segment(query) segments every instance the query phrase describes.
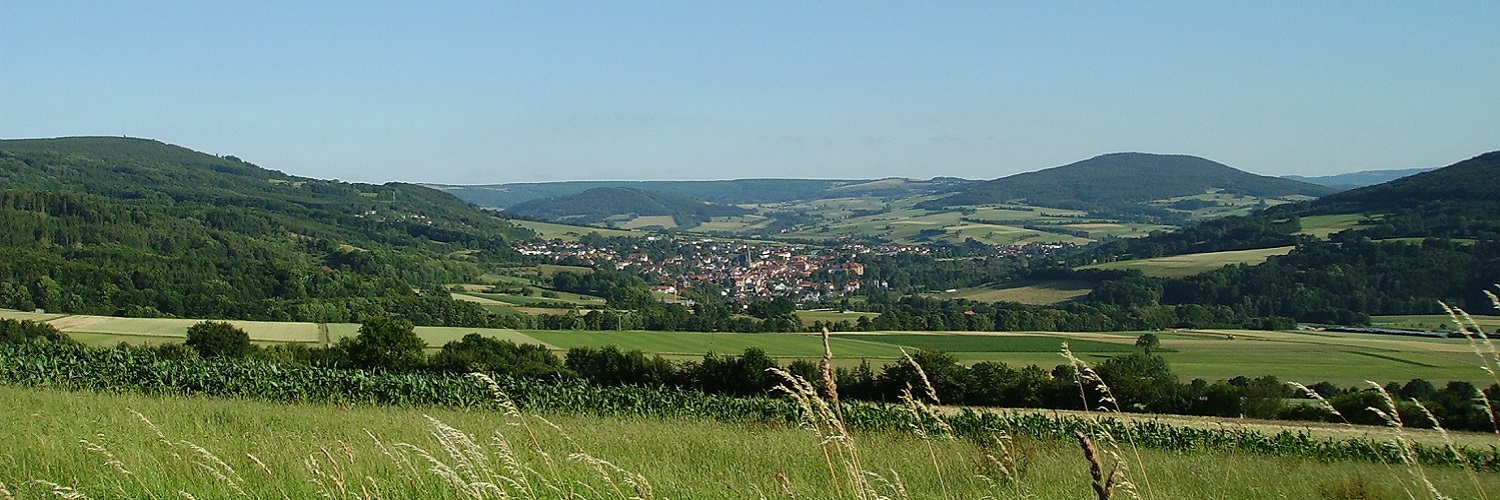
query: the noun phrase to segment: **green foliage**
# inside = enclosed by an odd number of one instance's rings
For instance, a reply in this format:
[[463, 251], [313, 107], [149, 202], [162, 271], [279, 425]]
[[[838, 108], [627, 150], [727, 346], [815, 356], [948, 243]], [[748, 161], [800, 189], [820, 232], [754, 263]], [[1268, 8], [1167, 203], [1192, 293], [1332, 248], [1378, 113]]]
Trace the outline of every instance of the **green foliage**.
[[1206, 159], [1190, 156], [1135, 153], [1116, 153], [1104, 155], [1063, 166], [1010, 176], [973, 185], [945, 198], [917, 204], [919, 208], [939, 209], [953, 206], [990, 204], [1026, 200], [1028, 204], [1089, 211], [1099, 215], [1181, 222], [1181, 216], [1162, 208], [1146, 205], [1149, 201], [1203, 194], [1211, 189], [1220, 189], [1227, 193], [1263, 197], [1298, 195], [1320, 196], [1334, 191], [1329, 188], [1290, 180], [1251, 174]]
[[1135, 342], [1135, 346], [1142, 348], [1143, 352], [1148, 355], [1151, 353], [1151, 350], [1160, 346], [1160, 340], [1157, 335], [1148, 332], [1139, 336]]
[[253, 349], [248, 333], [226, 322], [205, 321], [194, 325], [188, 328], [185, 345], [192, 348], [201, 356], [206, 358], [221, 357], [242, 357], [250, 353]]
[[301, 178], [152, 141], [114, 137], [0, 141], [0, 306], [108, 315], [135, 314], [274, 320], [305, 318], [301, 307], [339, 306], [350, 298], [412, 296], [412, 289], [479, 276], [482, 267], [519, 260], [509, 242], [532, 234], [438, 191], [407, 184], [367, 185]]
[[70, 337], [60, 332], [50, 324], [29, 320], [0, 319], [0, 344], [16, 344], [36, 342], [41, 342], [67, 344], [77, 344]]
[[548, 379], [571, 375], [560, 359], [544, 346], [533, 344], [517, 344], [508, 340], [499, 340], [472, 333], [464, 336], [461, 340], [447, 343], [431, 360], [431, 368], [439, 370], [460, 373], [479, 372], [527, 378]]
[[339, 346], [348, 352], [350, 359], [355, 366], [371, 369], [383, 369], [395, 371], [407, 371], [424, 366], [426, 342], [415, 334], [412, 323], [407, 320], [387, 317], [374, 317], [366, 319], [362, 324], [357, 336], [339, 340]]
[[[488, 384], [468, 376], [444, 373], [371, 371], [282, 365], [258, 359], [163, 358], [149, 349], [95, 349], [34, 343], [30, 344], [0, 344], [0, 383], [100, 391], [244, 398], [280, 402], [320, 402], [488, 409], [500, 408]], [[1115, 436], [1130, 436], [1135, 446], [1181, 452], [1220, 451], [1331, 461], [1358, 460], [1395, 464], [1399, 451], [1382, 442], [1366, 438], [1334, 439], [1317, 437], [1305, 432], [1284, 431], [1272, 434], [1242, 429], [1174, 426], [1151, 420], [1126, 421], [1039, 413], [1000, 413], [963, 410], [944, 417], [955, 436], [982, 440], [999, 432], [1048, 440], [1066, 440], [1077, 432], [1106, 432]], [[661, 418], [689, 418], [792, 426], [807, 419], [795, 402], [784, 399], [730, 397], [655, 387], [603, 387], [587, 383], [498, 378], [499, 388], [523, 410], [552, 413]], [[845, 404], [842, 409], [850, 429], [866, 431], [908, 430], [919, 424], [903, 406]], [[1500, 470], [1500, 450], [1457, 447], [1457, 456], [1445, 446], [1412, 445], [1423, 464], [1459, 465], [1460, 461], [1483, 471]], [[935, 434], [942, 431], [934, 426], [927, 431]]]
[[1443, 168], [1398, 179], [1385, 183], [1339, 193], [1316, 200], [1306, 209], [1309, 214], [1330, 214], [1355, 213], [1384, 215], [1371, 221], [1371, 227], [1359, 231], [1369, 238], [1421, 237], [1468, 238], [1491, 240], [1500, 239], [1500, 202], [1493, 196], [1500, 188], [1500, 151], [1484, 154]]

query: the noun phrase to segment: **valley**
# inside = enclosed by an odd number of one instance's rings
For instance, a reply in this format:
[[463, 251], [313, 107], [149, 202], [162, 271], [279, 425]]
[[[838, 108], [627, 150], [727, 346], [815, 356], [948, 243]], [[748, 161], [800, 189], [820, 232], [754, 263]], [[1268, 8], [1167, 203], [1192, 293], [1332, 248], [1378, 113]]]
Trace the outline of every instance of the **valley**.
[[[1326, 426], [1382, 424], [1377, 408], [1399, 413], [1416, 436], [1438, 421], [1463, 443], [1464, 463], [1422, 447], [1410, 452], [1441, 474], [1493, 468], [1483, 414], [1500, 394], [1493, 343], [1475, 332], [1494, 330], [1495, 221], [1483, 202], [1460, 190], [1449, 203], [1431, 197], [1438, 184], [1478, 189], [1500, 158], [1494, 154], [1347, 193], [1248, 174], [1200, 158], [1119, 153], [996, 181], [937, 180], [743, 181], [529, 186], [529, 198], [497, 211], [448, 196], [508, 190], [308, 180], [147, 140], [0, 141], [4, 263], [0, 265], [0, 379], [9, 398], [88, 404], [95, 391], [132, 397], [225, 396], [244, 399], [219, 411], [247, 422], [256, 405], [345, 405], [346, 411], [503, 409], [494, 393], [462, 374], [484, 372], [528, 417], [564, 420], [584, 429], [623, 425], [645, 433], [704, 425], [719, 434], [796, 426], [799, 404], [768, 369], [785, 370], [813, 383], [835, 384], [851, 430], [874, 443], [950, 435], [954, 455], [981, 453], [999, 430], [1060, 458], [1078, 426], [1144, 436], [1131, 455], [1154, 456], [1177, 434], [1205, 432], [1192, 460], [1223, 454], [1329, 464], [1331, 477], [1347, 477], [1368, 462], [1392, 462], [1376, 429], [1331, 433]], [[22, 467], [28, 478], [71, 469], [95, 491], [112, 481], [92, 470], [58, 468], [78, 452], [60, 449]], [[277, 470], [264, 482], [231, 476], [227, 484], [174, 483], [196, 489], [339, 488], [332, 475], [292, 488]], [[1154, 168], [1182, 180], [1103, 193], [1096, 183]], [[644, 466], [671, 491], [702, 493], [702, 485]], [[910, 488], [980, 488], [994, 484], [912, 479]], [[443, 489], [417, 476], [386, 478], [441, 497]], [[1118, 421], [1080, 410], [1097, 406], [1140, 416]], [[1221, 429], [1249, 417], [1257, 427], [1214, 434], [1195, 418]], [[1254, 444], [1283, 439], [1304, 443], [1276, 453]], [[1444, 303], [1479, 315], [1457, 323], [1443, 311]], [[1158, 472], [1182, 466], [1170, 460], [1136, 458]], [[618, 453], [608, 442], [589, 442], [587, 452]], [[167, 479], [113, 486], [153, 490]], [[65, 412], [53, 411], [43, 425], [61, 427]], [[832, 398], [827, 389], [807, 389], [802, 398]], [[1021, 490], [1056, 492], [1010, 477]]]

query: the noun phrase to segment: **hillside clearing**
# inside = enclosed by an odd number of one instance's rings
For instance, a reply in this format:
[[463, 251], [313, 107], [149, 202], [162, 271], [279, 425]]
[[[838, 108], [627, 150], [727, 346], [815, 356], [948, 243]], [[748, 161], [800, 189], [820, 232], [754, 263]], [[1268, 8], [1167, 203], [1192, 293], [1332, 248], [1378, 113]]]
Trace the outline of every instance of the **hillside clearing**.
[[1175, 278], [1190, 276], [1236, 264], [1260, 264], [1272, 256], [1285, 255], [1292, 252], [1293, 246], [1271, 248], [1203, 253], [1122, 261], [1083, 266], [1079, 269], [1139, 270], [1148, 277]]

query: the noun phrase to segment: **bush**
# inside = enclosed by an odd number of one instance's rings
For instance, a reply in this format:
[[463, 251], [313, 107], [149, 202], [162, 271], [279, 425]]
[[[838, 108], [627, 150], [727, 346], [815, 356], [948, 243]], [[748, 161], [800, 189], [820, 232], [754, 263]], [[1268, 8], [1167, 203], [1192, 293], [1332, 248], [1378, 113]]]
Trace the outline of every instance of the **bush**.
[[385, 317], [370, 317], [363, 322], [356, 337], [341, 339], [338, 345], [347, 352], [351, 362], [357, 367], [386, 369], [400, 371], [411, 370], [422, 367], [425, 363], [424, 350], [427, 346], [426, 342], [415, 334], [413, 324], [408, 320]]
[[45, 342], [64, 343], [75, 343], [72, 339], [49, 324], [30, 320], [22, 320], [0, 319], [0, 344], [11, 343]]
[[239, 358], [248, 355], [253, 349], [248, 334], [244, 331], [226, 322], [205, 321], [194, 325], [187, 330], [187, 338], [185, 345], [195, 350], [199, 356], [206, 358], [223, 357]]

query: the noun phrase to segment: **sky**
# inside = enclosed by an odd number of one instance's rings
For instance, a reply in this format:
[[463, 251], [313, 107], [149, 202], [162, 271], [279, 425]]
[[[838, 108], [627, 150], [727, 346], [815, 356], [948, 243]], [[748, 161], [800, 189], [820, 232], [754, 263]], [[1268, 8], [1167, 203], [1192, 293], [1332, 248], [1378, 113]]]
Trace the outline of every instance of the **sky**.
[[473, 184], [574, 180], [953, 177], [990, 179], [1121, 151], [1191, 154], [1262, 175], [1324, 175], [1360, 170], [1442, 166], [1500, 148], [1500, 1], [1043, 2], [720, 1], [650, 2], [499, 1], [451, 2], [234, 1], [69, 2], [0, 0], [0, 139], [98, 135], [150, 138], [307, 177], [378, 183], [392, 181]]

